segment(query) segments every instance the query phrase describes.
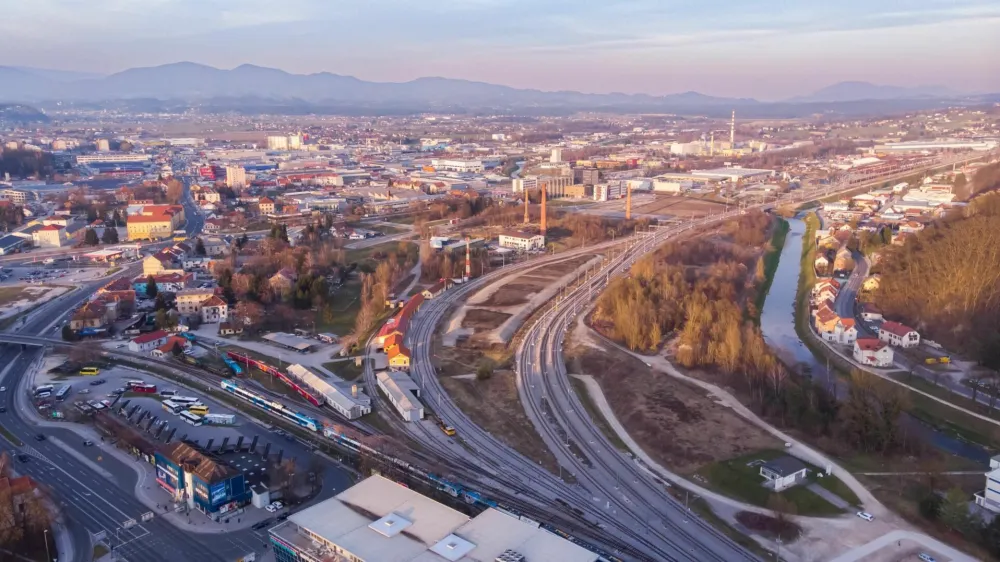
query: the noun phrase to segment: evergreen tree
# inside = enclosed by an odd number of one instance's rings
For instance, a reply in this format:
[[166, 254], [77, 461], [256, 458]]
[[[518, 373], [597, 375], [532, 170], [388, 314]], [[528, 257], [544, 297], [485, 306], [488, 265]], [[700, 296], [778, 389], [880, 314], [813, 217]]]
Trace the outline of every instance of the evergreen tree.
[[195, 253], [200, 256], [205, 256], [207, 252], [203, 241], [200, 237], [196, 239]]
[[99, 244], [100, 242], [99, 238], [95, 230], [91, 228], [87, 228], [85, 235], [84, 242], [87, 245], [94, 246]]
[[106, 244], [115, 244], [119, 243], [119, 238], [118, 233], [116, 228], [110, 226], [106, 227], [101, 238], [102, 242]]
[[156, 298], [158, 294], [158, 289], [153, 275], [149, 275], [147, 279], [145, 292], [148, 298]]

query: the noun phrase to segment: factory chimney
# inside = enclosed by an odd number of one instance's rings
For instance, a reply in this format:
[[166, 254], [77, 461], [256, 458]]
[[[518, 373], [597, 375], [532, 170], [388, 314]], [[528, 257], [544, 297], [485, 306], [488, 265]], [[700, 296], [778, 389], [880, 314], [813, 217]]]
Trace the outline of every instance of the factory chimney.
[[541, 202], [541, 211], [540, 234], [544, 237], [546, 233], [547, 223], [546, 211], [547, 191], [547, 183], [542, 183]]
[[524, 221], [523, 219], [524, 224], [529, 224], [529, 194], [527, 189], [524, 189]]
[[[465, 276], [464, 281], [468, 282], [471, 277], [471, 269], [470, 246], [470, 238], [466, 236], [466, 253]], [[543, 218], [544, 216], [544, 201], [543, 203]]]
[[733, 110], [732, 115], [731, 125], [730, 138], [730, 149], [735, 149], [735, 110]]
[[627, 189], [626, 198], [626, 212], [625, 216], [626, 220], [631, 220], [631, 182], [626, 181], [626, 191]]
[[715, 150], [714, 141], [714, 130], [711, 134], [710, 141], [710, 157], [714, 157], [714, 148]]

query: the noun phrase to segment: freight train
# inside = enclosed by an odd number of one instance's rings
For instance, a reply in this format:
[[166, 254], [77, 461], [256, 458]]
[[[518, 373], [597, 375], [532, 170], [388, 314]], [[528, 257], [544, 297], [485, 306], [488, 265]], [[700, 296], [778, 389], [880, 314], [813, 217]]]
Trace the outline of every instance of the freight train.
[[266, 411], [277, 415], [308, 430], [319, 433], [346, 449], [358, 453], [363, 452], [395, 465], [415, 477], [430, 483], [438, 489], [456, 498], [460, 498], [469, 504], [477, 504], [498, 510], [504, 513], [563, 537], [589, 549], [597, 551], [602, 556], [602, 560], [610, 562], [622, 562], [619, 558], [594, 548], [593, 546], [580, 543], [576, 538], [548, 524], [540, 523], [517, 513], [514, 508], [501, 504], [459, 484], [448, 480], [441, 476], [412, 465], [407, 461], [390, 456], [351, 437], [335, 427], [324, 424], [314, 418], [292, 410], [280, 403], [248, 390], [238, 385], [235, 381], [224, 379], [220, 384], [222, 389]]

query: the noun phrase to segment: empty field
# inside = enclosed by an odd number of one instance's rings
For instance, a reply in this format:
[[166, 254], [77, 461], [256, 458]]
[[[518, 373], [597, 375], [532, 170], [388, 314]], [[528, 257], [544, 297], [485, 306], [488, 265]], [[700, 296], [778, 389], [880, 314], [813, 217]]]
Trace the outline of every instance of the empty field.
[[704, 216], [712, 212], [718, 212], [726, 207], [724, 203], [702, 199], [675, 195], [657, 195], [655, 201], [634, 207], [633, 211], [637, 213], [650, 214], [693, 216]]

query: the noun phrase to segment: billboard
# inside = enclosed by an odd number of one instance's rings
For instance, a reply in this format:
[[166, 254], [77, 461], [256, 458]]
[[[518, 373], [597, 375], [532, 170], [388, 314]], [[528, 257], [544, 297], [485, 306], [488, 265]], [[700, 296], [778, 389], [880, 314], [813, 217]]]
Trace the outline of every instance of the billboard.
[[215, 505], [223, 501], [227, 498], [226, 482], [222, 482], [212, 486], [210, 490], [210, 504]]

